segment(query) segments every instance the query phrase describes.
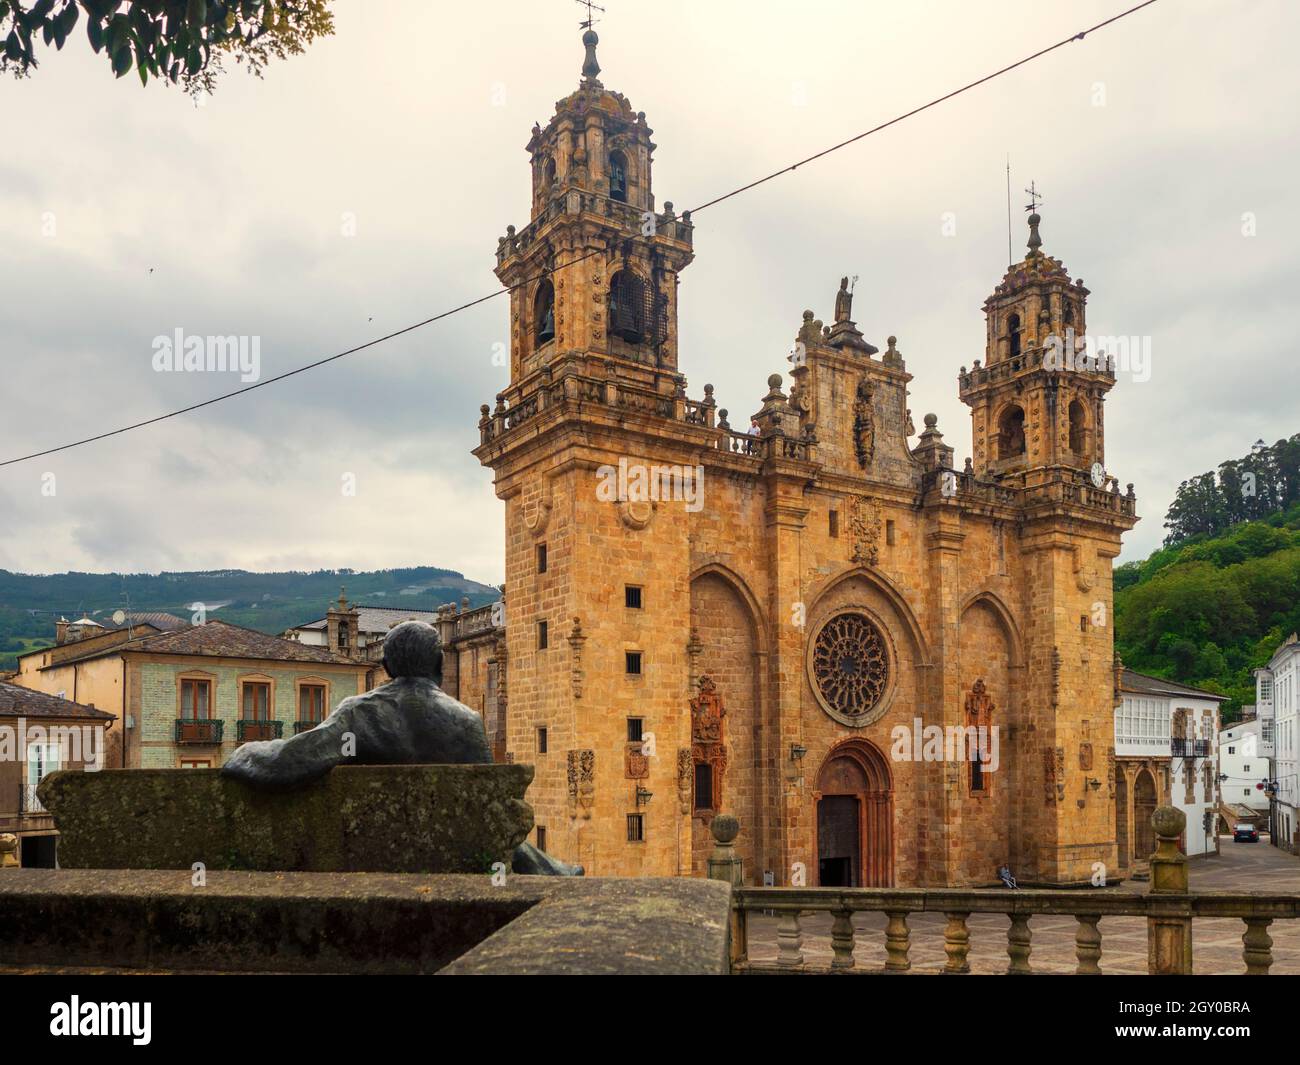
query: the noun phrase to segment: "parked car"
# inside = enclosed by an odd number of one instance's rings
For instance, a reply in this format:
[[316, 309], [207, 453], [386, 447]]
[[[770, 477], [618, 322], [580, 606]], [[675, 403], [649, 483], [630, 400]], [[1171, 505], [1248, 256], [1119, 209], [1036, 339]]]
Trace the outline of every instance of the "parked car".
[[1259, 834], [1257, 828], [1251, 824], [1243, 823], [1237, 823], [1234, 828], [1234, 842], [1259, 842]]

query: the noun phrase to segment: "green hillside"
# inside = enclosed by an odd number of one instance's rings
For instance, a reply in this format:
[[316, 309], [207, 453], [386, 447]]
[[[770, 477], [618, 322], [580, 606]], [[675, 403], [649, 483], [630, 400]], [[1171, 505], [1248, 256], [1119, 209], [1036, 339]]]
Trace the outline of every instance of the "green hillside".
[[468, 597], [474, 607], [495, 600], [500, 593], [490, 586], [465, 579], [459, 572], [429, 566], [361, 572], [346, 569], [258, 573], [236, 570], [142, 574], [67, 573], [47, 575], [29, 575], [0, 570], [0, 669], [14, 669], [15, 655], [53, 642], [55, 622], [60, 615], [72, 620], [84, 614], [105, 622], [116, 609], [129, 607], [135, 611], [165, 611], [188, 619], [194, 603], [204, 603], [210, 616], [276, 634], [293, 625], [320, 618], [345, 585], [349, 602], [429, 609]]
[[1236, 719], [1240, 705], [1254, 703], [1255, 688], [1251, 670], [1264, 664], [1287, 635], [1300, 629], [1300, 506], [1299, 502], [1260, 519], [1229, 526], [1226, 531], [1194, 535], [1162, 548], [1143, 561], [1126, 564], [1115, 569], [1116, 648], [1127, 667], [1200, 687], [1230, 697], [1224, 708], [1224, 719]]

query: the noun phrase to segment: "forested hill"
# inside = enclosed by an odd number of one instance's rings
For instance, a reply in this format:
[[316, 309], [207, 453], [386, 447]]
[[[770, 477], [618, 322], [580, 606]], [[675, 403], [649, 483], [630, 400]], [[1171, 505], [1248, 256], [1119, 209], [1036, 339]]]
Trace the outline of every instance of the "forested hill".
[[1300, 502], [1256, 520], [1232, 525], [1220, 533], [1187, 536], [1157, 551], [1144, 561], [1127, 563], [1114, 571], [1116, 648], [1129, 668], [1186, 683], [1230, 697], [1224, 708], [1225, 719], [1235, 719], [1240, 706], [1256, 701], [1252, 669], [1265, 665], [1285, 636], [1300, 629]]
[[490, 586], [466, 579], [456, 571], [429, 566], [361, 572], [348, 569], [257, 573], [239, 570], [161, 573], [157, 574], [67, 573], [48, 575], [29, 575], [0, 570], [0, 669], [13, 669], [16, 653], [53, 643], [55, 622], [60, 615], [73, 620], [85, 613], [105, 624], [116, 609], [129, 607], [133, 612], [164, 611], [189, 619], [192, 603], [203, 602], [209, 615], [277, 635], [288, 627], [320, 618], [345, 585], [348, 601], [363, 605], [385, 605], [429, 610], [468, 597], [474, 607], [495, 600], [500, 593]]
[[1300, 503], [1300, 433], [1269, 446], [1259, 440], [1245, 457], [1221, 463], [1217, 471], [1209, 471], [1181, 483], [1166, 517], [1166, 545], [1178, 544], [1196, 536], [1215, 536], [1242, 522], [1262, 520]]

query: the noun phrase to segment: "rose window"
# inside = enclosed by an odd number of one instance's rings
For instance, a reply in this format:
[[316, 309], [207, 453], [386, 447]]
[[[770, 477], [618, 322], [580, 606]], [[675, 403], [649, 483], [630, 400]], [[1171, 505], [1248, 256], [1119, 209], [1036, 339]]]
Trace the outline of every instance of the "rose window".
[[873, 623], [860, 613], [844, 613], [832, 618], [818, 633], [813, 652], [813, 673], [820, 695], [830, 708], [851, 719], [867, 714], [879, 702], [886, 688], [889, 673], [888, 654], [883, 636]]

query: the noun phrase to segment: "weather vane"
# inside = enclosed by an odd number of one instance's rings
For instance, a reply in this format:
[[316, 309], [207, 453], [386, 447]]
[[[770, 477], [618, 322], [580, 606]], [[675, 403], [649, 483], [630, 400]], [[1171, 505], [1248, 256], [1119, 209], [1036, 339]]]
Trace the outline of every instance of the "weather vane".
[[1036, 191], [1035, 183], [1031, 179], [1031, 186], [1023, 191], [1031, 195], [1031, 203], [1025, 206], [1025, 210], [1035, 213], [1043, 201]]
[[603, 14], [605, 9], [589, 0], [575, 0], [575, 2], [587, 9], [587, 19], [580, 23], [581, 28], [591, 29], [595, 21], [599, 21], [593, 15], [593, 11], [599, 11]]

